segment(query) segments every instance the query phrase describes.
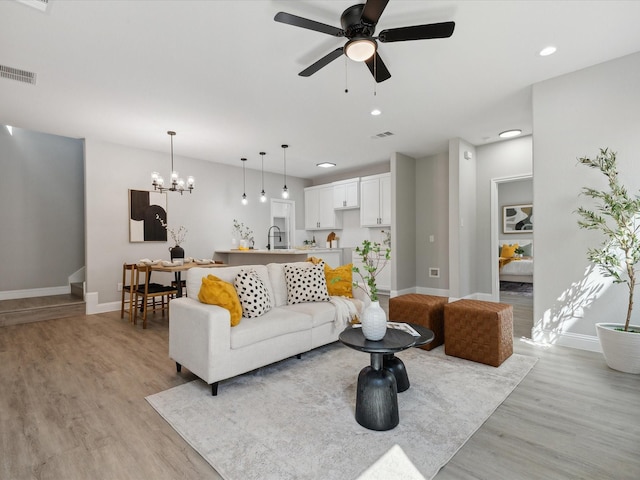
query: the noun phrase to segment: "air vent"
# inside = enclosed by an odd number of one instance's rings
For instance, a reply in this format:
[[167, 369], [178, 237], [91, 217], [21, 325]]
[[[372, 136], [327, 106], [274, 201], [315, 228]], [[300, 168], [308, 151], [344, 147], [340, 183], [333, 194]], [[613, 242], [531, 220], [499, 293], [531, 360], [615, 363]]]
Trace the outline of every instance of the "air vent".
[[23, 4], [37, 9], [41, 11], [46, 12], [50, 0], [17, 0], [18, 2]]
[[395, 135], [394, 134], [394, 133], [387, 131], [385, 132], [379, 133], [371, 137], [374, 139], [384, 138]]
[[35, 73], [19, 69], [3, 65], [0, 65], [0, 78], [4, 78], [34, 85], [36, 84], [36, 75]]

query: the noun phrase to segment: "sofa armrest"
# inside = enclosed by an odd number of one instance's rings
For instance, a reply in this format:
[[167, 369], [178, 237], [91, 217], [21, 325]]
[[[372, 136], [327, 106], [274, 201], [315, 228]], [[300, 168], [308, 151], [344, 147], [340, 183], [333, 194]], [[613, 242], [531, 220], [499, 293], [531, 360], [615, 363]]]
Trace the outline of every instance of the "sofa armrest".
[[169, 342], [169, 356], [174, 360], [208, 383], [214, 382], [215, 366], [223, 364], [230, 350], [230, 315], [229, 311], [219, 306], [204, 304], [192, 298], [182, 297], [170, 301]]

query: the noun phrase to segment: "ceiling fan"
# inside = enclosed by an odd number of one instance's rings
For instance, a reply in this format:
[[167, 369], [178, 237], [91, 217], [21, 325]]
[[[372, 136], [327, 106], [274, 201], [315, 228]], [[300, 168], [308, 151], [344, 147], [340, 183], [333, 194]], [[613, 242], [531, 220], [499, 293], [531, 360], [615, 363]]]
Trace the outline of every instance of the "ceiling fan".
[[453, 33], [455, 26], [454, 21], [386, 29], [374, 36], [376, 24], [390, 0], [368, 0], [363, 4], [356, 4], [346, 9], [342, 14], [340, 21], [343, 28], [339, 28], [284, 12], [278, 12], [273, 19], [278, 22], [316, 31], [337, 37], [344, 37], [348, 39], [344, 46], [336, 49], [323, 57], [299, 73], [300, 76], [308, 77], [344, 54], [352, 60], [365, 63], [378, 83], [389, 79], [391, 75], [381, 58], [377, 50], [377, 41], [384, 43], [450, 37]]

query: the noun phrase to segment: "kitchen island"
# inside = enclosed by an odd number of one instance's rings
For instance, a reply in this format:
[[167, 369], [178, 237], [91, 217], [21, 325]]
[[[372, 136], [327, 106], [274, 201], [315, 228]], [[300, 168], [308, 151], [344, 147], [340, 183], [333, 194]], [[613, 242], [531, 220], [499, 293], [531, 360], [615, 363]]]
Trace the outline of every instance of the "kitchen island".
[[310, 256], [321, 258], [329, 265], [334, 268], [340, 265], [342, 261], [342, 249], [328, 249], [310, 248], [308, 249], [289, 249], [285, 250], [279, 249], [269, 250], [263, 249], [257, 250], [253, 249], [247, 250], [216, 250], [214, 254], [214, 260], [221, 261], [229, 266], [266, 264], [271, 263], [284, 263], [306, 261]]

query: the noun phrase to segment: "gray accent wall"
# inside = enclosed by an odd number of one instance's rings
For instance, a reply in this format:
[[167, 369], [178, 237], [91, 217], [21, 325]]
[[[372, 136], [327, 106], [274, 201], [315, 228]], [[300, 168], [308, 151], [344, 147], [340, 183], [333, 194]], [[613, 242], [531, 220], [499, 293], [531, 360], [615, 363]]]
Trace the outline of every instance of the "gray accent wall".
[[14, 128], [11, 136], [4, 125], [0, 125], [0, 224], [0, 294], [5, 293], [7, 298], [15, 298], [16, 291], [39, 289], [48, 289], [54, 293], [60, 293], [69, 287], [69, 277], [84, 266], [85, 257], [84, 242], [84, 198], [83, 141], [75, 139]]
[[[434, 289], [438, 291], [448, 291], [449, 285], [449, 217], [448, 210], [449, 174], [448, 153], [437, 155], [419, 159], [416, 163], [416, 173], [415, 177], [416, 189], [415, 211], [416, 219], [416, 284], [418, 289]], [[438, 268], [441, 274], [438, 278], [429, 276], [429, 268]], [[432, 235], [433, 241], [429, 240]]]
[[398, 232], [394, 235], [392, 256], [391, 288], [393, 292], [401, 292], [415, 287], [416, 281], [416, 263], [415, 259], [416, 243], [416, 160], [408, 156], [396, 152], [391, 158], [391, 184], [392, 232]]
[[[610, 284], [609, 280], [601, 277], [586, 258], [587, 247], [598, 245], [601, 238], [597, 232], [581, 230], [577, 226], [576, 208], [587, 200], [579, 196], [582, 186], [602, 187], [606, 185], [597, 172], [577, 164], [577, 157], [597, 155], [601, 147], [608, 147], [618, 153], [620, 178], [633, 194], [640, 188], [640, 163], [637, 156], [640, 151], [640, 54], [634, 54], [533, 85], [533, 101], [534, 203], [536, 215], [534, 237], [536, 258], [534, 266], [535, 289], [534, 304], [536, 339], [567, 345], [596, 350], [600, 348], [596, 340], [595, 322], [622, 322], [625, 317], [628, 296], [624, 286]], [[640, 308], [636, 305], [632, 322], [640, 325]]]

